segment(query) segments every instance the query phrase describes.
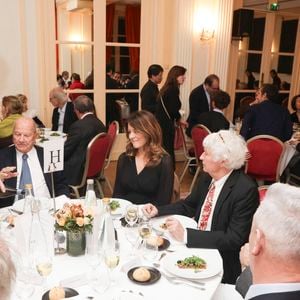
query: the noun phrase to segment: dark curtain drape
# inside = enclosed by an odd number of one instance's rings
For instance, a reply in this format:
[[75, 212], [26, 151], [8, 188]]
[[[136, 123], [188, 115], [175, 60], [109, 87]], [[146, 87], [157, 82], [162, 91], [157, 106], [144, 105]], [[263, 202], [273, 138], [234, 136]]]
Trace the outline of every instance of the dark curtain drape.
[[[126, 42], [129, 43], [139, 43], [140, 41], [140, 14], [141, 16], [140, 6], [136, 6], [128, 5], [126, 7], [125, 20]], [[134, 71], [138, 72], [139, 70], [139, 48], [131, 47], [130, 49], [129, 47], [130, 62], [131, 70]]]
[[[115, 5], [113, 4], [111, 4], [106, 6], [106, 42], [113, 42], [113, 28], [115, 9]], [[112, 47], [106, 47], [106, 63], [109, 65], [112, 54]]]

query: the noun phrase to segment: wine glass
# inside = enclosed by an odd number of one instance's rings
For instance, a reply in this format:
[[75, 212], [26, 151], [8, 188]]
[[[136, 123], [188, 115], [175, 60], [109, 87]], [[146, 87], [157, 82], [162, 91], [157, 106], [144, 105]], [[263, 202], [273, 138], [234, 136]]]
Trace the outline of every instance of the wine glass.
[[138, 212], [138, 207], [135, 205], [130, 205], [126, 207], [125, 214], [125, 219], [127, 223], [131, 226], [133, 226], [138, 220], [139, 215]]
[[156, 260], [158, 256], [158, 251], [157, 236], [155, 235], [150, 235], [145, 241], [143, 247], [143, 257], [148, 261], [152, 262]]
[[118, 241], [115, 241], [113, 245], [110, 247], [105, 249], [104, 252], [104, 260], [107, 267], [109, 271], [109, 276], [110, 284], [112, 285], [114, 284], [114, 280], [112, 274], [113, 270], [118, 266], [120, 259], [120, 245]]
[[134, 253], [134, 251], [135, 247], [139, 239], [138, 226], [137, 224], [133, 224], [132, 226], [128, 224], [125, 227], [125, 235], [130, 244], [131, 244], [132, 248], [130, 254], [132, 256], [136, 255]]
[[45, 291], [47, 288], [47, 278], [50, 274], [52, 272], [53, 262], [52, 263], [53, 258], [52, 255], [41, 249], [39, 250], [41, 251], [37, 251], [35, 258], [35, 263], [36, 269], [40, 276], [42, 276], [43, 280], [43, 284]]
[[142, 220], [139, 224], [139, 234], [143, 241], [144, 241], [151, 235], [152, 231], [152, 226], [149, 220]]

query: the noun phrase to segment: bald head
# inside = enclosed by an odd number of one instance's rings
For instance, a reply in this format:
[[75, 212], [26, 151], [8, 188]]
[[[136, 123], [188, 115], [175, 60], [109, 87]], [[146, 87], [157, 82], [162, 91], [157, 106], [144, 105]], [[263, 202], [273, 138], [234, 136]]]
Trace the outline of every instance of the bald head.
[[66, 94], [63, 89], [64, 88], [58, 87], [56, 87], [52, 89], [49, 94], [49, 99], [53, 106], [56, 107], [63, 107], [63, 106], [68, 100], [68, 98]]
[[37, 135], [36, 127], [35, 123], [32, 118], [22, 117], [15, 121], [13, 132], [13, 141], [17, 150], [23, 153], [26, 153], [30, 151], [33, 147], [34, 146]]

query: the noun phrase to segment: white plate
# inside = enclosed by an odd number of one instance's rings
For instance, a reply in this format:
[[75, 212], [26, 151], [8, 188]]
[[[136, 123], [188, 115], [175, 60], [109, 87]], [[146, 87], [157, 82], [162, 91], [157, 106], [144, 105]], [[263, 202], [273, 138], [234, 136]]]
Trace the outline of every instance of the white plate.
[[[186, 249], [179, 251], [175, 253], [169, 254], [162, 260], [162, 265], [164, 269], [173, 274], [180, 277], [184, 278], [195, 279], [199, 279], [208, 278], [216, 275], [222, 271], [222, 261], [219, 255], [216, 258], [216, 252], [210, 249], [205, 249], [189, 248], [191, 249]], [[196, 272], [192, 269], [182, 269], [177, 266], [177, 261], [182, 260], [188, 257], [190, 257], [193, 255], [197, 256], [205, 260], [207, 265], [206, 269]]]
[[154, 218], [150, 221], [152, 221], [153, 228], [158, 231], [160, 231], [166, 233], [169, 231], [166, 229], [161, 228], [161, 224], [165, 223], [165, 221], [168, 217], [172, 217], [175, 218], [180, 221], [184, 228], [192, 228], [196, 229], [197, 227], [197, 223], [194, 219], [181, 215], [168, 215], [170, 216], [166, 216]]
[[114, 200], [119, 202], [120, 206], [120, 207], [113, 211], [111, 211], [111, 213], [113, 216], [116, 215], [124, 215], [126, 207], [131, 204], [133, 204], [129, 201], [124, 199], [114, 198], [110, 198], [110, 201], [113, 201]]

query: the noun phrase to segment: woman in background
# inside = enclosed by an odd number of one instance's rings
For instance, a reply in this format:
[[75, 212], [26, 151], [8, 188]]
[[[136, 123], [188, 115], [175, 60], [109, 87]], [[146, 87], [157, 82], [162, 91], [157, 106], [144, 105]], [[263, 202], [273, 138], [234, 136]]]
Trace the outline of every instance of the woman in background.
[[42, 122], [37, 116], [37, 111], [34, 109], [29, 109], [28, 106], [28, 99], [25, 95], [21, 94], [17, 94], [17, 96], [21, 101], [23, 104], [23, 111], [22, 115], [26, 117], [32, 118], [36, 124], [38, 128], [45, 128], [45, 126]]
[[15, 121], [22, 116], [23, 109], [23, 105], [21, 101], [15, 96], [4, 96], [2, 99], [2, 115], [3, 119], [0, 123], [0, 138], [5, 138], [11, 136], [13, 131], [13, 126]]
[[291, 105], [292, 108], [295, 112], [290, 115], [291, 119], [292, 122], [300, 124], [300, 94], [298, 95], [297, 95], [292, 98]]
[[[160, 125], [162, 130], [163, 144], [164, 149], [169, 153], [172, 159], [173, 163], [173, 167], [175, 170], [174, 137], [175, 139], [175, 123], [181, 122], [181, 116], [179, 111], [181, 108], [181, 102], [179, 96], [180, 92], [179, 87], [184, 83], [186, 70], [184, 67], [175, 65], [171, 68], [167, 76], [166, 81], [161, 89], [157, 100], [157, 104], [156, 117]], [[186, 124], [188, 123], [182, 122]]]
[[171, 200], [173, 190], [174, 172], [171, 158], [164, 150], [161, 145], [162, 139], [161, 129], [156, 119], [150, 112], [141, 110], [132, 113], [128, 119], [127, 135], [128, 141], [126, 148], [126, 152], [122, 153], [118, 159], [115, 186], [114, 188], [113, 197], [126, 199], [136, 204], [144, 204], [148, 202], [159, 205], [168, 204]]

